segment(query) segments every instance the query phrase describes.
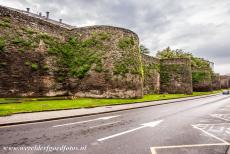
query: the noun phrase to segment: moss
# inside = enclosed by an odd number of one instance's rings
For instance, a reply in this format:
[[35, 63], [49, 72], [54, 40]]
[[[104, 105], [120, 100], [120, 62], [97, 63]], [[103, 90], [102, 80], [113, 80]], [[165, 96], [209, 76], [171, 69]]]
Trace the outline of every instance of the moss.
[[65, 42], [57, 42], [54, 40], [52, 40], [53, 42], [48, 49], [49, 53], [54, 55], [58, 58], [58, 62], [60, 66], [60, 69], [58, 73], [61, 74], [67, 71], [67, 76], [74, 77], [83, 78], [86, 74], [91, 68], [93, 64], [97, 64], [96, 65], [95, 71], [101, 72], [102, 70], [101, 58], [102, 49], [102, 42], [95, 37], [93, 35], [93, 37], [83, 40], [79, 40], [78, 38], [74, 37], [69, 37], [67, 41]]
[[192, 79], [193, 83], [197, 83], [202, 82], [206, 80], [206, 81], [210, 80], [211, 82], [211, 76], [209, 72], [201, 71], [199, 72], [192, 72]]
[[124, 75], [128, 73], [134, 74], [138, 74], [142, 76], [143, 76], [142, 72], [141, 61], [140, 53], [136, 55], [135, 56], [134, 48], [133, 48], [135, 44], [134, 39], [133, 37], [122, 37], [124, 38], [120, 38], [118, 42], [118, 47], [124, 51], [122, 54], [122, 59], [119, 60], [114, 63], [114, 68], [113, 70], [114, 74], [118, 75]]
[[122, 75], [126, 75], [124, 74], [129, 73], [129, 71], [128, 66], [124, 63], [119, 63], [114, 66], [114, 71], [113, 69], [114, 74], [119, 75], [119, 74]]
[[146, 76], [150, 76], [154, 74], [152, 73], [157, 73], [158, 72], [159, 74], [160, 70], [160, 64], [153, 63], [151, 64], [146, 65], [148, 64], [144, 65], [143, 64], [143, 69], [145, 77]]
[[52, 37], [47, 34], [48, 33], [40, 32], [37, 36], [39, 39], [50, 40]]
[[95, 71], [100, 73], [105, 70], [103, 70], [103, 66], [100, 60], [99, 62], [97, 62], [95, 69]]
[[185, 76], [189, 76], [188, 71], [187, 65], [173, 64], [167, 65], [161, 64], [160, 69], [160, 73], [161, 83], [166, 85], [169, 84], [170, 84], [170, 80], [172, 79], [177, 80], [179, 80], [181, 75], [183, 74]]
[[30, 62], [29, 61], [25, 61], [24, 63], [25, 65], [30, 66]]
[[113, 70], [114, 74], [119, 75], [117, 74], [121, 75], [124, 75], [128, 73], [134, 74], [138, 74], [142, 76], [141, 71], [140, 62], [138, 62], [138, 57], [135, 57], [134, 52], [131, 50], [127, 50], [127, 51], [123, 53], [123, 55], [122, 59], [119, 59], [121, 60], [115, 62], [114, 64], [114, 68]]
[[8, 28], [6, 27], [10, 28], [11, 26], [12, 25], [8, 22], [1, 20], [0, 23], [0, 27], [1, 27]]
[[3, 52], [5, 48], [5, 42], [4, 38], [0, 37], [0, 52]]
[[31, 69], [34, 71], [38, 70], [38, 64], [34, 63], [31, 64]]
[[1, 20], [7, 23], [11, 23], [11, 19], [7, 17], [5, 17]]
[[32, 45], [32, 41], [30, 40], [26, 40], [20, 37], [16, 37], [16, 38], [12, 40], [12, 43], [16, 45], [18, 45], [22, 47], [28, 47]]
[[49, 68], [49, 66], [48, 65], [44, 65], [43, 68], [43, 69], [48, 70]]
[[35, 30], [29, 27], [30, 28], [25, 28], [23, 29], [26, 33], [30, 35], [38, 33], [35, 31]]
[[110, 40], [110, 35], [109, 34], [105, 32], [102, 32], [98, 34], [99, 39], [102, 40]]
[[134, 41], [133, 37], [124, 37], [120, 39], [119, 38], [118, 45], [119, 48], [124, 50], [129, 49], [134, 45]]

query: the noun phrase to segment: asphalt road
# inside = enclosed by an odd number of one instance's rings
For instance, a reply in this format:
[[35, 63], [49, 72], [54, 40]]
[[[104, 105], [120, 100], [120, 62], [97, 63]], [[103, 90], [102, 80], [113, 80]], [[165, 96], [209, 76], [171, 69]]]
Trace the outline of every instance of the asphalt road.
[[20, 125], [14, 126], [0, 127], [0, 141], [1, 149], [0, 153], [12, 153], [16, 154], [25, 153], [65, 153], [96, 154], [221, 154], [230, 153], [229, 145], [230, 139], [230, 96], [219, 95], [211, 97], [162, 105], [105, 114], [60, 120], [54, 121]]

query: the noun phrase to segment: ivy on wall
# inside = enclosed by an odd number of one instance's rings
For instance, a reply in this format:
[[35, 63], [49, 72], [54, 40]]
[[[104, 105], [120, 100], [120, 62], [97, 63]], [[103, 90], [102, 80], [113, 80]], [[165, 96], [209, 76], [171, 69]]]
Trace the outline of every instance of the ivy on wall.
[[85, 75], [91, 68], [93, 64], [96, 64], [95, 71], [100, 72], [103, 70], [101, 61], [101, 57], [103, 53], [102, 48], [102, 42], [94, 37], [81, 41], [78, 38], [74, 37], [69, 37], [67, 41], [62, 43], [60, 42], [53, 42], [50, 46], [48, 50], [49, 54], [56, 55], [58, 58], [58, 62], [60, 66], [59, 74], [63, 73], [64, 74], [68, 73], [67, 74], [67, 76], [74, 77], [83, 78]]
[[[44, 43], [47, 50], [48, 48], [48, 54], [55, 56], [57, 59], [58, 69], [56, 73], [60, 78], [64, 78], [73, 77], [82, 78], [86, 75], [89, 70], [93, 70], [97, 72], [101, 72], [106, 71], [102, 63], [102, 58], [105, 53], [109, 47], [103, 42], [110, 41], [111, 34], [106, 32], [95, 32], [91, 34], [91, 37], [83, 40], [74, 36], [63, 35], [66, 36], [65, 40], [61, 40], [61, 39], [55, 36], [42, 32], [31, 27], [26, 27], [18, 26], [11, 30], [15, 25], [11, 24], [11, 18], [5, 18], [1, 19], [0, 26], [11, 27], [5, 30], [5, 35], [4, 39], [0, 39], [0, 51], [4, 50], [6, 41], [9, 46], [15, 47], [18, 51], [22, 53], [27, 52], [34, 52], [37, 47], [38, 49], [41, 39]], [[124, 36], [118, 40], [117, 48], [122, 50], [122, 58], [116, 62], [114, 62], [114, 66], [113, 73], [118, 75], [124, 75], [128, 73], [135, 74], [142, 74], [141, 71], [142, 71], [140, 55], [135, 50], [139, 49], [135, 46], [135, 42], [134, 37]], [[49, 69], [48, 66], [41, 66], [37, 67], [34, 65], [25, 65], [32, 68], [32, 70], [38, 70], [44, 68]]]
[[[189, 76], [188, 67], [187, 65], [173, 64], [167, 65], [161, 64], [160, 68], [161, 72], [160, 70], [161, 83], [164, 84], [170, 84], [170, 81], [171, 79], [178, 80], [182, 79], [181, 76]], [[171, 77], [174, 76], [174, 78]]]
[[143, 64], [142, 68], [143, 66], [143, 71], [145, 76], [151, 76], [155, 73], [159, 73], [160, 71], [160, 64], [154, 63], [150, 63], [152, 64]]
[[201, 71], [199, 72], [192, 72], [192, 80], [194, 84], [197, 83], [198, 83], [206, 81], [211, 81], [211, 76], [210, 72], [206, 71]]
[[[114, 74], [119, 75], [124, 75], [128, 73], [134, 74], [138, 74], [142, 75], [141, 70], [142, 69], [140, 63], [141, 63], [141, 59], [139, 59], [139, 55], [134, 50], [136, 50], [136, 48], [134, 48], [135, 42], [133, 37], [129, 37], [125, 36], [127, 37], [120, 38], [117, 45], [120, 49], [124, 51], [122, 54], [122, 58], [121, 60], [114, 63], [114, 71], [113, 69]], [[138, 55], [135, 55], [136, 54]]]
[[4, 51], [5, 46], [5, 42], [4, 38], [0, 37], [0, 52]]

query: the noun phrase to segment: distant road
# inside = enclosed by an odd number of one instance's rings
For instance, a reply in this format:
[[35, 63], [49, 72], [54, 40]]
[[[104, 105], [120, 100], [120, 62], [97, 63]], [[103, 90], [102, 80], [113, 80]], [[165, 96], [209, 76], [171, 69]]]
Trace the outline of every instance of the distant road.
[[[94, 154], [225, 154], [230, 153], [228, 149], [230, 140], [230, 96], [218, 95], [216, 96], [168, 104], [137, 109], [83, 117], [39, 123], [2, 127], [0, 129], [0, 141], [1, 149], [0, 153], [26, 153], [25, 151], [11, 148], [25, 147], [29, 148], [32, 147], [35, 149], [27, 149], [27, 153], [45, 153], [45, 150], [55, 148], [57, 149], [51, 153], [71, 153]], [[69, 148], [68, 152], [63, 150]], [[43, 148], [43, 151], [38, 151]]]

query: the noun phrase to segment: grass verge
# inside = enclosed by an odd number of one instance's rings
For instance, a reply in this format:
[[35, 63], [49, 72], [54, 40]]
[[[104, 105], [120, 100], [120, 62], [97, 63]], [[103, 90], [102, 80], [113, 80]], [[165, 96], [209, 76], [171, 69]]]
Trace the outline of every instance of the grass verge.
[[72, 100], [52, 100], [54, 99], [48, 100], [39, 100], [35, 98], [28, 100], [21, 101], [20, 103], [16, 102], [2, 103], [1, 102], [10, 100], [8, 99], [10, 98], [0, 98], [0, 116], [5, 116], [20, 113], [34, 112], [43, 111], [57, 110], [68, 109], [87, 108], [94, 107], [123, 104], [136, 103], [140, 102], [153, 101], [172, 99], [189, 97], [196, 96], [206, 95], [219, 93], [221, 91], [215, 91], [211, 92], [195, 92], [191, 95], [181, 94], [159, 94], [145, 95], [143, 98], [139, 99], [106, 99], [84, 98], [79, 98]]

